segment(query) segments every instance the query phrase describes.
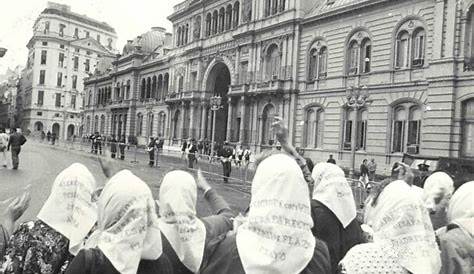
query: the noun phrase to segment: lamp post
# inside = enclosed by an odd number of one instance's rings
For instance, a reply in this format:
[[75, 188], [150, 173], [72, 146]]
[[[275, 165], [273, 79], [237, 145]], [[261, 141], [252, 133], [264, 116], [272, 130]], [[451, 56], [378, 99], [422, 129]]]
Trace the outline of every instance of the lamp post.
[[369, 98], [368, 89], [366, 86], [352, 86], [346, 90], [346, 97], [347, 99], [346, 106], [353, 109], [355, 114], [355, 120], [352, 125], [351, 134], [351, 167], [349, 173], [350, 177], [354, 175], [355, 167], [355, 159], [357, 144], [357, 131], [360, 117], [359, 116], [359, 110], [372, 102]]
[[218, 95], [215, 95], [210, 98], [210, 103], [211, 107], [210, 109], [213, 113], [213, 124], [212, 131], [211, 150], [211, 156], [214, 155], [215, 143], [215, 133], [216, 117], [217, 111], [223, 108], [222, 103], [222, 97]]

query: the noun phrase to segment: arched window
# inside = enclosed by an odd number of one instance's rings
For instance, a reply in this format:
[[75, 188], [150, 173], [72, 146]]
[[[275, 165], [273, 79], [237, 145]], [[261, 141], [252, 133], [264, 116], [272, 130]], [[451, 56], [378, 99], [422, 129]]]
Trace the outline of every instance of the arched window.
[[126, 99], [129, 99], [130, 93], [131, 83], [130, 85], [130, 80], [127, 80], [126, 93]]
[[235, 28], [239, 25], [240, 9], [240, 4], [239, 2], [235, 2], [234, 4], [233, 11], [233, 28]]
[[392, 123], [392, 152], [404, 152], [412, 154], [416, 154], [419, 153], [419, 149], [421, 132], [422, 108], [417, 104], [409, 102], [399, 104], [393, 108]]
[[105, 115], [101, 115], [100, 120], [100, 134], [104, 134], [105, 132], [105, 123], [106, 123], [105, 119]]
[[225, 29], [227, 30], [231, 29], [232, 25], [232, 6], [230, 3], [228, 6], [227, 4], [226, 11], [226, 25]]
[[120, 83], [117, 83], [116, 86], [115, 91], [115, 95], [113, 96], [115, 96], [114, 100], [119, 100], [120, 96]]
[[161, 73], [158, 77], [157, 92], [158, 92], [157, 97], [160, 101], [163, 97], [163, 77]]
[[357, 144], [356, 148], [360, 150], [366, 150], [367, 138], [367, 130], [368, 112], [366, 109], [362, 109], [359, 114], [360, 118], [358, 122], [357, 131]]
[[284, 11], [286, 7], [285, 8], [286, 1], [284, 0], [280, 0], [279, 9], [280, 12], [283, 12]]
[[147, 118], [147, 137], [152, 137], [153, 135], [153, 129], [154, 117], [153, 113], [148, 113]]
[[86, 134], [90, 134], [91, 132], [90, 128], [91, 126], [91, 117], [89, 116], [87, 116], [86, 121]]
[[272, 0], [265, 0], [265, 11], [264, 9], [265, 16], [270, 16], [271, 14], [271, 8]]
[[184, 88], [184, 77], [182, 76], [178, 76], [178, 92], [182, 92]]
[[99, 117], [97, 114], [94, 118], [94, 133], [97, 132], [98, 132], [99, 126]]
[[319, 50], [318, 63], [318, 76], [319, 78], [328, 76], [327, 75], [327, 66], [328, 54], [327, 47], [323, 47]]
[[213, 24], [212, 25], [212, 34], [217, 34], [218, 30], [218, 13], [216, 9], [213, 13], [212, 20]]
[[352, 134], [353, 126], [352, 126], [356, 119], [356, 112], [352, 109], [350, 108], [346, 108], [344, 112], [343, 129], [343, 143], [342, 145], [344, 150], [351, 150], [352, 146]]
[[278, 0], [272, 0], [271, 6], [272, 4], [271, 10], [271, 14], [273, 15], [277, 13], [278, 11]]
[[140, 99], [144, 99], [145, 98], [146, 88], [146, 81], [147, 80], [143, 79], [142, 78], [141, 87]]
[[151, 97], [154, 98], [158, 98], [157, 93], [157, 79], [155, 75], [152, 78], [152, 84]]
[[349, 44], [348, 57], [348, 70], [349, 74], [356, 74], [358, 73], [359, 63], [359, 46], [357, 42], [358, 41], [353, 41]]
[[464, 49], [465, 61], [465, 69], [468, 70], [473, 70], [474, 68], [474, 5], [471, 5], [466, 15], [466, 20]]
[[370, 72], [371, 68], [370, 66], [371, 64], [371, 41], [367, 38], [363, 40], [361, 44], [361, 60], [360, 62], [362, 66], [362, 73], [366, 73]]
[[400, 26], [396, 33], [395, 42], [394, 49], [395, 47], [394, 62], [394, 69], [407, 68], [412, 68], [421, 67], [424, 65], [425, 53], [426, 35], [422, 21], [416, 20], [408, 20]]
[[88, 99], [88, 105], [89, 107], [92, 103], [92, 90], [89, 90]]
[[140, 113], [138, 113], [137, 116], [137, 126], [136, 128], [137, 136], [142, 136], [143, 120], [143, 115]]
[[165, 135], [166, 121], [166, 114], [164, 112], [160, 112], [158, 116], [158, 133], [160, 136], [164, 136]]
[[369, 73], [371, 70], [371, 60], [372, 46], [370, 38], [368, 33], [364, 31], [357, 31], [350, 37], [347, 50], [347, 75], [353, 75], [361, 73]]
[[308, 80], [311, 81], [317, 78], [317, 69], [318, 53], [317, 49], [313, 48], [310, 52], [309, 57], [308, 77]]
[[188, 43], [189, 33], [189, 24], [186, 24], [185, 28], [184, 39], [184, 44], [187, 44]]
[[280, 66], [280, 53], [278, 47], [274, 44], [273, 44], [267, 49], [266, 60], [266, 79], [269, 80], [274, 80], [278, 79]]
[[201, 38], [201, 16], [196, 16], [194, 21], [193, 34], [193, 40], [197, 40]]
[[319, 78], [323, 78], [327, 76], [327, 57], [328, 51], [325, 42], [320, 40], [314, 43], [310, 48], [308, 60], [309, 60], [308, 71], [308, 81], [312, 81]]
[[206, 35], [208, 38], [211, 34], [212, 28], [212, 17], [210, 13], [209, 12], [206, 16]]
[[147, 78], [146, 93], [146, 97], [147, 99], [151, 97], [151, 78], [149, 77]]
[[471, 99], [463, 103], [462, 120], [462, 124], [461, 128], [463, 129], [462, 136], [462, 148], [463, 156], [468, 157], [474, 157], [474, 99]]
[[179, 136], [179, 129], [181, 122], [181, 117], [180, 112], [181, 111], [177, 110], [176, 111], [173, 118], [173, 134], [172, 138], [175, 139], [177, 139]]
[[269, 104], [264, 108], [264, 109], [262, 113], [261, 123], [262, 123], [262, 135], [261, 143], [263, 144], [267, 144], [272, 145], [274, 140], [272, 133], [271, 126], [273, 119], [275, 115], [275, 111], [273, 105]]
[[306, 109], [305, 118], [304, 141], [304, 146], [309, 148], [313, 148], [322, 147], [323, 133], [324, 124], [323, 119], [323, 110], [319, 107], [311, 107]]
[[177, 40], [176, 42], [177, 46], [180, 46], [181, 42], [181, 34], [182, 30], [181, 32], [181, 27], [178, 27], [177, 34]]
[[163, 95], [164, 97], [168, 95], [169, 89], [169, 74], [167, 73], [165, 73], [163, 87], [164, 90]]
[[225, 28], [225, 10], [223, 6], [219, 11], [219, 32], [223, 32]]

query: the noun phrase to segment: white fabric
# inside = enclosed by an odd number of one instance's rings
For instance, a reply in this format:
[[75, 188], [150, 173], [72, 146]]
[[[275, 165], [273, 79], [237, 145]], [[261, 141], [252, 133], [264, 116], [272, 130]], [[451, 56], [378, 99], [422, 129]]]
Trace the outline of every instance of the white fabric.
[[322, 203], [332, 211], [339, 220], [345, 229], [356, 217], [356, 206], [352, 190], [347, 181], [344, 173], [342, 169], [336, 165], [329, 163], [319, 163], [314, 168], [312, 172], [312, 176], [315, 182], [312, 198]]
[[85, 166], [76, 162], [64, 170], [57, 176], [53, 184], [50, 195], [41, 209], [37, 217], [49, 226], [69, 239], [69, 252], [75, 256], [83, 245], [85, 238], [97, 220], [97, 207], [92, 201], [92, 194], [96, 188], [96, 182], [93, 176]]
[[139, 263], [141, 259], [150, 260], [156, 260], [162, 255], [162, 248], [161, 233], [158, 224], [158, 218], [156, 214], [155, 203], [149, 188], [143, 181], [128, 170], [122, 170], [110, 179], [104, 188], [98, 200], [98, 220], [97, 229], [90, 238], [86, 244], [88, 248], [98, 247], [109, 260], [117, 271], [122, 274], [133, 274], [137, 273]]
[[427, 209], [436, 211], [440, 209], [444, 211], [454, 190], [454, 183], [452, 179], [449, 175], [444, 172], [435, 172], [426, 179], [423, 188], [424, 189], [423, 198], [424, 204]]
[[245, 272], [255, 274], [287, 274], [300, 273], [307, 265], [313, 257], [315, 245], [315, 239], [312, 234], [311, 229], [313, 225], [310, 206], [309, 191], [301, 170], [293, 158], [284, 154], [275, 154], [262, 161], [256, 171], [252, 184], [250, 209], [246, 221], [237, 229], [236, 240], [238, 252]]
[[198, 272], [202, 262], [204, 252], [206, 233], [205, 225], [196, 216], [197, 187], [194, 179], [188, 172], [177, 170], [167, 173], [160, 186], [159, 200], [160, 202], [160, 216], [159, 225], [162, 232], [176, 253], [181, 262], [191, 271], [195, 273]]
[[0, 148], [3, 147], [7, 147], [9, 139], [9, 135], [5, 133], [0, 133]]
[[[440, 253], [435, 238], [435, 236], [429, 216], [421, 201], [406, 182], [399, 180], [389, 184], [382, 192], [379, 197], [375, 206], [367, 205], [365, 216], [366, 222], [374, 231], [373, 242], [382, 246], [385, 252], [394, 254], [397, 263], [409, 271], [414, 274], [437, 273], [439, 272], [441, 265]], [[382, 270], [383, 265], [373, 263]]]
[[459, 187], [452, 197], [450, 201], [447, 214], [448, 222], [457, 224], [466, 232], [472, 236], [470, 237], [474, 237], [474, 181], [469, 182], [465, 183], [460, 187]]
[[341, 261], [342, 268], [346, 274], [378, 274], [382, 273], [399, 274], [406, 274], [409, 272], [399, 264], [398, 264], [394, 254], [389, 250], [384, 250], [383, 247], [376, 243], [367, 243], [356, 245], [349, 250]]
[[415, 185], [411, 185], [411, 189], [416, 195], [419, 199], [424, 199], [424, 189], [419, 187]]

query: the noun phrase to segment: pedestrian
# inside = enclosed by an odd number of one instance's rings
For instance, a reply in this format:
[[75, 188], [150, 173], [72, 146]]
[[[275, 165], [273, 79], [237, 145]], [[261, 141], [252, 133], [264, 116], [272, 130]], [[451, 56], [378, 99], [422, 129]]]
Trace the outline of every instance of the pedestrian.
[[96, 183], [94, 177], [86, 167], [76, 162], [61, 172], [55, 179], [49, 196], [39, 212], [36, 220], [21, 224], [11, 237], [0, 272], [6, 274], [29, 273], [44, 273], [57, 274], [62, 273], [72, 258], [81, 248], [86, 237], [96, 222], [97, 218], [97, 211], [95, 205], [91, 202], [93, 194], [96, 188]]
[[368, 179], [369, 173], [368, 175], [367, 159], [364, 159], [361, 165], [360, 166], [360, 176], [359, 181], [363, 183], [364, 185], [364, 187], [366, 187], [368, 183]]
[[188, 144], [187, 140], [183, 140], [182, 146], [181, 149], [182, 153], [181, 155], [181, 159], [184, 159], [186, 155], [186, 151], [188, 146]]
[[164, 144], [164, 140], [160, 133], [158, 136], [155, 140], [155, 166], [158, 167], [159, 167], [159, 165], [158, 160], [160, 156], [158, 156], [162, 153]]
[[12, 132], [9, 138], [7, 149], [9, 151], [11, 147], [12, 167], [15, 170], [18, 169], [19, 161], [19, 155], [21, 151], [21, 146], [23, 146], [26, 142], [27, 141], [25, 137], [14, 128], [11, 129]]
[[119, 146], [120, 160], [124, 160], [125, 158], [125, 154], [126, 140], [125, 135], [122, 135], [120, 138], [119, 142]]
[[250, 157], [252, 153], [249, 146], [248, 145], [244, 151], [243, 156], [246, 167], [250, 162]]
[[45, 132], [42, 130], [40, 134], [41, 143], [42, 142], [44, 142], [45, 136], [46, 138]]
[[96, 154], [100, 153], [98, 154], [102, 155], [102, 143], [103, 139], [100, 133], [99, 132], [95, 132], [93, 140], [94, 146], [94, 150], [95, 154]]
[[474, 208], [472, 204], [472, 197], [474, 197], [474, 180], [464, 184], [457, 189], [449, 202], [447, 217], [448, 224], [444, 227], [437, 231], [440, 245], [442, 263], [441, 274], [472, 273], [473, 269], [474, 255], [474, 245], [473, 241], [474, 229]]
[[[223, 235], [232, 229], [232, 219], [235, 215], [227, 203], [208, 183], [199, 169], [197, 180], [194, 179], [192, 175], [187, 172], [179, 170], [175, 170], [166, 174], [160, 186], [159, 196], [160, 206], [159, 210], [160, 212], [159, 226], [162, 233], [163, 253], [166, 254], [173, 266], [174, 273], [179, 274], [198, 273], [201, 268], [205, 268], [205, 263], [208, 262], [211, 251], [210, 244], [213, 244], [219, 236]], [[205, 199], [214, 213], [215, 214], [201, 218], [196, 217], [196, 204], [198, 195], [197, 190], [201, 190]]]
[[111, 158], [116, 158], [117, 148], [117, 138], [116, 140], [115, 135], [112, 135], [110, 139], [109, 138], [110, 146]]
[[194, 166], [194, 162], [196, 161], [196, 157], [197, 147], [195, 139], [191, 139], [186, 150], [187, 154], [188, 166], [188, 168], [192, 169]]
[[239, 143], [236, 147], [235, 151], [236, 157], [236, 165], [240, 167], [242, 164], [243, 156], [243, 152], [242, 145]]
[[367, 202], [364, 216], [366, 229], [371, 235], [373, 242], [357, 245], [350, 249], [340, 263], [342, 273], [350, 274], [375, 273], [409, 273], [416, 274], [439, 273], [441, 266], [441, 261], [434, 231], [431, 225], [429, 215], [416, 193], [411, 191], [411, 186], [401, 179], [390, 183], [382, 189], [380, 195], [370, 196]]
[[319, 163], [314, 168], [312, 172], [312, 177], [314, 180], [314, 186], [311, 203], [311, 211], [314, 224], [312, 231], [314, 236], [319, 238], [327, 244], [330, 255], [332, 270], [333, 273], [337, 273], [337, 267], [339, 262], [352, 247], [356, 245], [364, 242], [363, 234], [360, 225], [356, 219], [357, 212], [354, 197], [350, 186], [345, 177], [344, 171], [336, 165], [328, 163]]
[[332, 154], [329, 155], [329, 160], [328, 158], [327, 163], [336, 164], [336, 160], [334, 159]]
[[51, 144], [54, 145], [55, 145], [56, 139], [57, 139], [57, 135], [54, 131], [51, 135]]
[[46, 135], [47, 141], [49, 144], [51, 137], [51, 133], [49, 130]]
[[331, 273], [329, 253], [326, 244], [312, 235], [311, 228], [313, 224], [311, 217], [311, 211], [308, 186], [298, 165], [292, 157], [283, 153], [278, 153], [268, 157], [259, 164], [251, 185], [251, 200], [247, 218], [221, 241], [214, 249], [208, 264], [199, 272], [205, 274], [222, 273], [233, 274], [256, 273], [268, 273], [277, 274], [300, 273], [307, 274], [311, 273], [326, 274]]
[[148, 153], [149, 157], [149, 166], [152, 167], [154, 166], [155, 147], [155, 139], [153, 137], [149, 137], [149, 141], [146, 149]]
[[5, 169], [7, 166], [7, 159], [6, 152], [8, 145], [9, 141], [9, 137], [7, 133], [5, 133], [5, 129], [4, 128], [0, 128], [0, 151], [2, 158], [2, 165]]
[[198, 157], [199, 159], [203, 157], [202, 156], [204, 153], [204, 146], [203, 141], [204, 140], [200, 139], [197, 145], [198, 151]]
[[173, 272], [167, 258], [162, 252], [162, 241], [156, 213], [155, 204], [151, 191], [147, 184], [128, 170], [122, 170], [109, 179], [97, 200], [98, 216], [95, 230], [86, 241], [85, 245], [70, 263], [65, 274], [144, 274], [161, 273], [166, 274]]
[[370, 162], [367, 165], [368, 171], [369, 181], [375, 181], [375, 177], [377, 166], [377, 165], [374, 158], [372, 158]]
[[224, 145], [220, 150], [220, 156], [219, 154], [222, 163], [223, 169], [223, 177], [224, 183], [228, 183], [229, 178], [231, 173], [232, 165], [231, 167], [231, 162], [233, 154], [234, 149], [233, 148], [229, 143], [228, 141], [224, 141]]
[[429, 174], [429, 168], [430, 166], [425, 162], [418, 164], [418, 167], [419, 175], [415, 177], [413, 183], [414, 185], [419, 187], [422, 188], [424, 187], [425, 180], [428, 178]]

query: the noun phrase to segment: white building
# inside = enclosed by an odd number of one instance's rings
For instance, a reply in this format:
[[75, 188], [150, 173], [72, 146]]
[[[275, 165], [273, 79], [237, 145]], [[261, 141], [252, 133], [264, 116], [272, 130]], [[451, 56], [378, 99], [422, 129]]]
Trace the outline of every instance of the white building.
[[83, 15], [77, 14], [71, 11], [69, 6], [49, 2], [47, 7], [37, 18], [33, 27], [33, 35], [27, 45], [29, 50], [27, 64], [22, 76], [22, 91], [24, 100], [22, 129], [31, 130], [33, 134], [39, 134], [41, 131], [55, 133], [61, 140], [75, 135], [80, 135], [79, 128], [81, 121], [80, 115], [83, 97], [83, 78], [87, 77], [95, 71], [99, 58], [108, 57], [112, 58], [117, 37], [114, 29], [106, 23], [95, 20]]

